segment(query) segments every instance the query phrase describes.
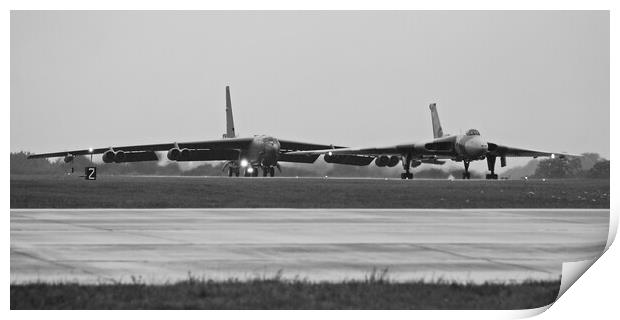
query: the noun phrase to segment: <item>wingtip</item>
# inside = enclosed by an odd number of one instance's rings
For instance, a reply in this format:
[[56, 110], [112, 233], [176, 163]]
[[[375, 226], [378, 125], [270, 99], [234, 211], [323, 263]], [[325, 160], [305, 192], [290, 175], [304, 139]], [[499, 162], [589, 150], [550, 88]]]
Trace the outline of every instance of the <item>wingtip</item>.
[[558, 153], [554, 154], [551, 155], [554, 155], [561, 159], [564, 158], [579, 158], [584, 156], [582, 155], [573, 154], [565, 153]]

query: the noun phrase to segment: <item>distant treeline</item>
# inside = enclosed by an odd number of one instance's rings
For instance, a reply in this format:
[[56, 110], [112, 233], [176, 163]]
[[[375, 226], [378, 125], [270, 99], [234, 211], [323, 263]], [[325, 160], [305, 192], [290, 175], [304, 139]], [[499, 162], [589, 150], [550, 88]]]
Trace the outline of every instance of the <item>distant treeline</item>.
[[558, 179], [565, 178], [596, 178], [609, 179], [610, 175], [610, 161], [601, 157], [596, 153], [584, 153], [578, 158], [555, 158], [533, 159], [524, 166], [520, 167], [512, 168], [504, 172], [502, 175], [513, 179], [517, 179], [525, 177], [538, 178], [554, 178]]
[[[18, 152], [10, 154], [10, 174], [15, 175], [60, 175], [70, 172], [72, 167], [79, 175], [85, 166], [98, 166], [98, 174], [109, 175], [157, 175], [206, 176], [223, 176], [227, 174], [223, 162], [176, 163], [165, 160], [133, 163], [109, 164], [98, 162], [91, 162], [89, 157], [76, 157], [72, 163], [65, 163], [61, 157], [51, 161], [44, 159], [27, 159], [29, 152]], [[499, 176], [513, 179], [520, 179], [526, 176], [538, 178], [609, 178], [610, 162], [593, 153], [586, 153], [581, 158], [567, 159], [555, 159], [533, 160], [523, 167], [511, 168]], [[322, 177], [326, 176], [339, 177], [400, 177], [402, 166], [377, 168], [374, 164], [364, 167], [328, 164], [320, 159], [314, 164], [297, 164], [281, 163], [282, 172], [276, 172], [277, 176], [285, 176]], [[418, 178], [440, 179], [459, 178], [464, 170], [458, 166], [432, 166], [424, 165], [413, 170], [414, 176]], [[472, 171], [472, 178], [484, 178], [484, 173]], [[160, 154], [160, 159], [165, 159], [165, 154]]]

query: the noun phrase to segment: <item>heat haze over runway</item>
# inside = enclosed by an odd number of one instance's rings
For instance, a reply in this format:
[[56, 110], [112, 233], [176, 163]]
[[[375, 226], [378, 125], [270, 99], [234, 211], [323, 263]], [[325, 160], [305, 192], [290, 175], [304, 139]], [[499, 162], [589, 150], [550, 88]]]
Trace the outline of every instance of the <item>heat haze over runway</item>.
[[15, 283], [34, 281], [76, 281], [88, 283], [103, 283], [111, 281], [131, 282], [133, 277], [148, 283], [161, 283], [187, 279], [188, 274], [209, 279], [271, 277], [280, 270], [285, 278], [299, 277], [315, 280], [363, 279], [375, 269], [387, 268], [389, 278], [400, 281], [411, 280], [506, 281], [532, 279], [557, 279], [561, 272], [562, 262], [592, 259], [601, 253], [606, 243], [609, 226], [609, 209], [527, 209], [521, 210], [499, 209], [436, 210], [428, 209], [126, 209], [44, 209], [28, 210], [12, 209], [11, 214], [11, 281]]

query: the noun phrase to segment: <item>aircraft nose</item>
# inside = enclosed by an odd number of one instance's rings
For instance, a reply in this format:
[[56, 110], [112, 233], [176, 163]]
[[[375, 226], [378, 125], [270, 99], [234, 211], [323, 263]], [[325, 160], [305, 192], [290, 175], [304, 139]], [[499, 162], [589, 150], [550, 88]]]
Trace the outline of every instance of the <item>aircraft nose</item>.
[[482, 141], [481, 141], [480, 145], [481, 151], [482, 153], [486, 153], [488, 150], [488, 144], [486, 142]]
[[274, 165], [277, 160], [277, 155], [279, 152], [279, 145], [272, 141], [270, 141], [264, 144], [264, 163], [268, 165]]
[[480, 139], [473, 139], [468, 146], [468, 148], [472, 155], [477, 156], [481, 156], [485, 154], [488, 150], [488, 144]]

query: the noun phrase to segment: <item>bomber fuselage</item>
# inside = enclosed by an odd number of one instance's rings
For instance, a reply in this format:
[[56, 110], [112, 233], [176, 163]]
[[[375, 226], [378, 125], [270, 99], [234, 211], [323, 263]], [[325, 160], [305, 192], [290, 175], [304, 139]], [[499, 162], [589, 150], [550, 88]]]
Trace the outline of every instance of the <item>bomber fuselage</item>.
[[280, 151], [280, 144], [278, 140], [272, 136], [262, 135], [258, 135], [253, 137], [252, 141], [247, 149], [241, 150], [240, 159], [241, 162], [245, 161], [253, 166], [269, 167], [277, 165]]
[[415, 153], [423, 157], [427, 155], [431, 155], [438, 156], [442, 158], [450, 158], [456, 161], [471, 161], [484, 159], [488, 149], [488, 144], [480, 135], [477, 130], [472, 129], [463, 135], [450, 135], [435, 139], [422, 145], [416, 145]]

